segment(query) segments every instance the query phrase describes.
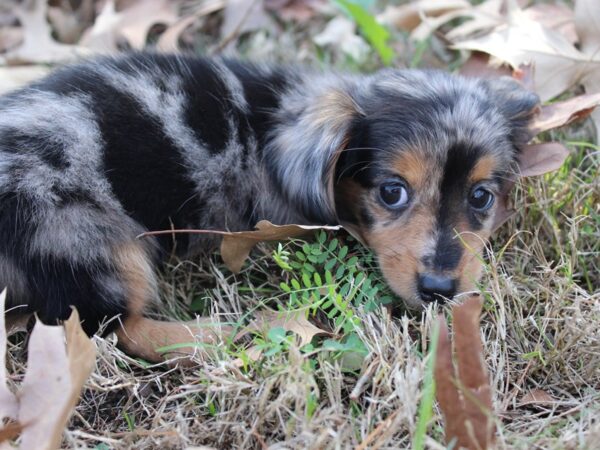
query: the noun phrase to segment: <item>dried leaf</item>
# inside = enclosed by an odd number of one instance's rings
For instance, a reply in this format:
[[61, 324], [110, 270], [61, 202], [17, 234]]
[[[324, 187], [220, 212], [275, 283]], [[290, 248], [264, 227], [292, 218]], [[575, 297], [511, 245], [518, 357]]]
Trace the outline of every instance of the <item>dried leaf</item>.
[[[253, 346], [245, 350], [246, 355], [246, 361], [258, 361], [261, 357], [263, 353], [263, 350], [257, 346]], [[231, 362], [236, 367], [242, 367], [247, 363], [241, 358], [237, 358]]]
[[574, 13], [575, 19], [575, 26], [577, 34], [579, 38], [581, 50], [586, 54], [591, 56], [598, 55], [600, 48], [600, 15], [597, 10], [599, 6], [597, 0], [576, 0]]
[[[534, 21], [538, 22], [548, 29], [551, 29], [565, 37], [571, 44], [575, 44], [579, 40], [575, 24], [575, 19], [573, 11], [567, 6], [563, 4], [552, 4], [538, 3], [524, 10], [525, 16]], [[577, 4], [581, 0], [577, 0]]]
[[332, 231], [339, 230], [341, 226], [309, 226], [292, 224], [282, 225], [275, 225], [263, 219], [256, 225], [257, 231], [234, 232], [225, 234], [221, 246], [221, 255], [226, 265], [235, 273], [239, 272], [245, 260], [252, 249], [258, 242], [284, 240], [301, 236], [316, 230], [328, 230]]
[[600, 59], [595, 58], [576, 49], [568, 39], [561, 34], [543, 26], [540, 22], [533, 20], [521, 10], [517, 9], [509, 13], [507, 24], [497, 28], [494, 32], [478, 38], [456, 43], [452, 48], [467, 50], [473, 50], [487, 53], [515, 67], [525, 63], [533, 62], [536, 68], [535, 77], [536, 92], [544, 102], [558, 95], [587, 77], [600, 72]]
[[437, 17], [451, 11], [470, 8], [471, 4], [466, 0], [422, 0], [414, 2], [410, 2], [400, 6], [388, 6], [378, 18], [381, 22], [401, 29], [410, 31], [415, 29], [422, 21], [423, 17]]
[[447, 326], [445, 319], [441, 315], [438, 317], [439, 331], [434, 370], [434, 375], [436, 386], [436, 397], [440, 407], [446, 419], [445, 424], [445, 433], [447, 442], [454, 436], [458, 436], [464, 420], [464, 411], [459, 406], [461, 403], [461, 398], [455, 384], [454, 375], [455, 371], [452, 359], [452, 350], [451, 343]]
[[565, 160], [569, 155], [568, 149], [561, 144], [556, 142], [533, 144], [524, 147], [519, 156], [519, 168], [521, 177], [530, 176], [538, 176], [556, 170], [561, 167]]
[[474, 51], [463, 65], [459, 71], [461, 75], [469, 77], [490, 78], [494, 78], [502, 76], [511, 76], [513, 73], [513, 69], [506, 65], [491, 65], [489, 56], [486, 53]]
[[0, 26], [0, 53], [6, 52], [18, 46], [22, 43], [23, 39], [23, 32], [21, 27], [11, 26]]
[[157, 43], [157, 48], [162, 51], [176, 51], [179, 47], [178, 42], [181, 35], [185, 30], [202, 17], [220, 10], [224, 8], [226, 4], [226, 0], [213, 0], [204, 4], [191, 15], [181, 18], [176, 22], [168, 27], [160, 36]]
[[155, 236], [158, 235], [184, 233], [185, 234], [204, 234], [209, 235], [213, 234], [223, 236], [221, 247], [221, 255], [223, 260], [227, 266], [232, 272], [236, 273], [240, 271], [244, 262], [255, 245], [260, 242], [284, 240], [301, 236], [317, 230], [321, 230], [336, 231], [341, 229], [341, 226], [312, 226], [291, 224], [281, 225], [276, 225], [266, 220], [260, 220], [256, 226], [257, 230], [251, 231], [232, 232], [216, 230], [173, 230], [155, 231], [143, 233], [137, 237]]
[[266, 10], [273, 11], [284, 21], [295, 21], [301, 23], [305, 23], [314, 17], [320, 9], [322, 9], [326, 4], [326, 0], [264, 0], [264, 5]]
[[155, 25], [160, 24], [169, 26], [177, 22], [178, 18], [176, 3], [169, 0], [137, 0], [131, 3], [123, 10], [117, 12], [114, 0], [108, 0], [104, 5], [92, 28], [86, 32], [81, 41], [81, 45], [94, 50], [104, 52], [118, 50], [120, 40], [126, 41], [132, 48], [141, 49], [145, 47], [150, 29]]
[[[74, 407], [78, 400], [81, 388], [92, 370], [95, 360], [95, 347], [89, 338], [83, 333], [77, 312], [73, 312], [63, 326], [48, 326], [38, 322], [34, 327], [29, 340], [27, 370], [17, 396], [13, 394], [7, 389], [4, 360], [6, 349], [6, 332], [3, 320], [0, 326], [0, 349], [3, 366], [0, 371], [0, 416], [4, 418], [8, 417], [16, 421], [22, 428], [20, 443], [21, 448], [30, 449], [49, 450], [59, 448], [64, 428]], [[0, 297], [0, 315], [4, 317], [5, 291]]]
[[549, 394], [545, 391], [541, 389], [534, 389], [525, 394], [521, 399], [520, 404], [521, 406], [530, 405], [549, 405], [554, 404], [556, 400]]
[[434, 374], [437, 388], [436, 395], [444, 416], [446, 440], [448, 445], [455, 440], [455, 448], [491, 448], [495, 440], [495, 428], [490, 387], [483, 358], [482, 344], [479, 333], [479, 318], [481, 311], [482, 302], [479, 296], [472, 296], [462, 304], [453, 307], [454, 344], [457, 357], [457, 370], [454, 369], [447, 329], [443, 320], [441, 320]]
[[588, 116], [600, 103], [600, 91], [599, 93], [583, 95], [571, 98], [567, 100], [543, 106], [540, 113], [533, 120], [530, 127], [533, 133], [538, 134], [544, 131], [564, 126]]
[[226, 49], [235, 46], [235, 37], [251, 31], [263, 29], [268, 29], [274, 32], [276, 28], [272, 19], [265, 10], [264, 6], [262, 1], [252, 0], [228, 0], [223, 14], [223, 23], [221, 27], [221, 34], [224, 44], [220, 45], [221, 49]]
[[[580, 39], [580, 46], [582, 51], [592, 59], [596, 60], [600, 60], [600, 16], [598, 13], [598, 4], [596, 0], [577, 0], [575, 4], [575, 26]], [[588, 94], [596, 93], [600, 92], [600, 69], [594, 71], [590, 71], [582, 77], [582, 83], [585, 89]], [[592, 118], [595, 124], [597, 133], [600, 134], [600, 110], [597, 110], [592, 113]]]
[[[23, 427], [20, 423], [12, 422], [0, 429], [0, 444], [6, 441], [12, 440], [18, 437], [22, 431]], [[0, 449], [4, 447], [3, 445], [0, 445]], [[6, 447], [9, 448], [11, 447]]]
[[260, 330], [266, 334], [271, 329], [280, 327], [284, 329], [288, 332], [292, 332], [296, 334], [300, 337], [300, 341], [299, 346], [301, 347], [310, 343], [313, 337], [319, 335], [331, 335], [331, 333], [316, 326], [309, 321], [305, 316], [304, 312], [279, 312], [271, 310], [262, 310], [257, 313], [254, 319], [245, 331]]
[[46, 0], [32, 0], [30, 8], [26, 8], [25, 3], [15, 9], [15, 13], [18, 17], [23, 30], [23, 40], [22, 44], [8, 52], [0, 56], [0, 63], [17, 65], [27, 63], [34, 63], [43, 64], [70, 61], [87, 54], [86, 49], [76, 46], [59, 43], [52, 38], [52, 29], [47, 21], [48, 5]]

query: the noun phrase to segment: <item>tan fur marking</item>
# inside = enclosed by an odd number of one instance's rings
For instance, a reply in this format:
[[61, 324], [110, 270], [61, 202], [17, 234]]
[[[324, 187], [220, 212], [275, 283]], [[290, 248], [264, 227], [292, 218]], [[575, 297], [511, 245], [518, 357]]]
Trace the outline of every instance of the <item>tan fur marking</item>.
[[[178, 356], [189, 356], [202, 353], [201, 346], [188, 346], [167, 352], [157, 352], [158, 348], [180, 344], [192, 343], [215, 344], [217, 335], [214, 326], [199, 327], [196, 321], [189, 323], [163, 322], [145, 318], [143, 314], [146, 305], [157, 298], [156, 278], [153, 269], [143, 248], [138, 243], [128, 243], [114, 250], [114, 261], [126, 286], [128, 295], [128, 315], [116, 332], [120, 346], [126, 353], [140, 357], [152, 362], [160, 362]], [[192, 362], [189, 358], [182, 363], [189, 364]], [[219, 328], [222, 332], [225, 328]]]
[[340, 90], [330, 90], [318, 98], [314, 105], [310, 109], [309, 114], [315, 125], [319, 127], [325, 125], [334, 129], [338, 130], [346, 126], [349, 122], [359, 111], [359, 108], [350, 95]]
[[407, 223], [402, 225], [398, 224], [388, 227], [383, 227], [374, 230], [368, 234], [368, 242], [379, 257], [380, 266], [390, 286], [403, 297], [406, 303], [414, 307], [420, 305], [420, 300], [416, 297], [417, 293], [415, 284], [416, 274], [423, 270], [421, 258], [430, 246], [427, 239], [435, 222], [435, 218], [430, 210], [423, 208], [413, 211]]
[[415, 189], [422, 189], [427, 184], [432, 172], [427, 162], [418, 152], [406, 150], [399, 153], [392, 165], [394, 171], [398, 173]]
[[[194, 363], [190, 358], [195, 355], [200, 357], [208, 351], [202, 345], [214, 345], [218, 340], [218, 332], [228, 333], [230, 328], [212, 324], [210, 319], [204, 319], [200, 322], [193, 321], [188, 323], [174, 322], [165, 322], [154, 320], [140, 316], [133, 316], [125, 320], [121, 328], [116, 331], [120, 346], [125, 352], [142, 358], [152, 362], [159, 362], [179, 356], [188, 357], [180, 361], [186, 365]], [[179, 344], [193, 344], [165, 352], [157, 351], [158, 349]], [[199, 326], [203, 322], [207, 326]]]
[[497, 162], [495, 156], [488, 155], [479, 159], [469, 175], [469, 181], [472, 183], [491, 178], [492, 177], [494, 168], [497, 167]]

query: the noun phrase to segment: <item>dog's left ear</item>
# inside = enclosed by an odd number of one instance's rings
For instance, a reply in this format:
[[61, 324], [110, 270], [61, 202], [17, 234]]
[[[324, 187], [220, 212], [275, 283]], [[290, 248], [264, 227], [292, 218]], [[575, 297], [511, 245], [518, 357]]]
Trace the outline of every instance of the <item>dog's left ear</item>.
[[334, 197], [334, 185], [335, 169], [341, 154], [350, 141], [350, 134], [354, 124], [363, 114], [361, 109], [353, 97], [350, 86], [340, 87], [333, 86], [316, 93], [307, 93], [301, 97], [297, 96], [284, 100], [281, 106], [283, 113], [272, 133], [271, 145], [275, 147], [267, 149], [280, 186], [285, 195], [302, 210], [305, 216], [313, 221], [325, 224], [335, 224], [337, 220]]
[[519, 81], [507, 76], [497, 78], [486, 79], [485, 82], [491, 95], [491, 100], [508, 121], [510, 128], [510, 137], [515, 147], [519, 150], [533, 138], [533, 134], [529, 127], [530, 121], [540, 111], [540, 99], [536, 94], [525, 88]]

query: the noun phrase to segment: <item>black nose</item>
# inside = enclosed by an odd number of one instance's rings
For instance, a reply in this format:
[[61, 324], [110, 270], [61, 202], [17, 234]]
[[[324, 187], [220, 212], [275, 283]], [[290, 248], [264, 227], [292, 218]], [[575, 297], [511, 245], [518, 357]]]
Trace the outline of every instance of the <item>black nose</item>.
[[446, 299], [452, 299], [456, 292], [456, 285], [457, 283], [455, 279], [429, 274], [423, 274], [418, 276], [418, 287], [420, 296], [423, 301], [428, 302], [437, 301], [442, 302]]

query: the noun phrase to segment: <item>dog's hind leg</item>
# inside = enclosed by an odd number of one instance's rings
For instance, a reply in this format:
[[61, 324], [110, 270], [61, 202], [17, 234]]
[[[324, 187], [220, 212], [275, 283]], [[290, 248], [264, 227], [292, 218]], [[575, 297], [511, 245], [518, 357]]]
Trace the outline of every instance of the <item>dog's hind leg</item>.
[[142, 246], [136, 242], [117, 247], [114, 251], [114, 259], [115, 265], [125, 286], [127, 301], [127, 310], [123, 319], [116, 330], [120, 347], [127, 353], [154, 362], [158, 362], [178, 356], [183, 356], [188, 358], [181, 361], [185, 364], [190, 363], [193, 356], [201, 357], [210, 351], [211, 347], [217, 342], [219, 334], [227, 332], [229, 328], [210, 323], [207, 319], [190, 322], [165, 322], [144, 317], [144, 311], [148, 303], [156, 299], [156, 280], [154, 271]]

